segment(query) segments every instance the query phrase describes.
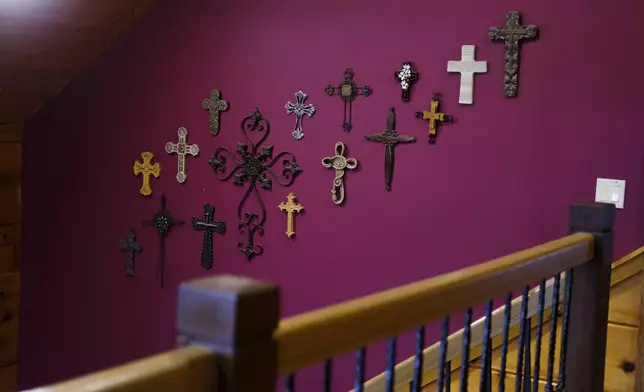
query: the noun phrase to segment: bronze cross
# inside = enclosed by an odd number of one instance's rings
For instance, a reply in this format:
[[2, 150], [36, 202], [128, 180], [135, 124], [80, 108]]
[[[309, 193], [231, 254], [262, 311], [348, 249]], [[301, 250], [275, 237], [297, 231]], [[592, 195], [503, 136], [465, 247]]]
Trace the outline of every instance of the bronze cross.
[[505, 64], [504, 87], [505, 96], [509, 98], [517, 97], [518, 87], [519, 54], [521, 41], [536, 39], [540, 29], [535, 25], [520, 25], [521, 18], [520, 13], [516, 11], [510, 11], [506, 17], [506, 22], [504, 26], [496, 27], [492, 27], [488, 30], [491, 41], [505, 41]]
[[229, 105], [228, 101], [221, 99], [221, 92], [217, 89], [213, 89], [211, 93], [211, 97], [206, 99], [202, 103], [202, 107], [209, 111], [209, 125], [212, 136], [218, 136], [219, 130], [220, 112], [228, 110]]
[[429, 143], [434, 144], [436, 139], [438, 126], [437, 122], [452, 121], [452, 117], [443, 113], [438, 111], [439, 101], [439, 96], [436, 92], [432, 98], [430, 104], [430, 111], [416, 112], [415, 116], [424, 120], [429, 120], [429, 128], [428, 132], [429, 136]]
[[415, 137], [406, 135], [399, 135], [395, 130], [395, 111], [394, 107], [390, 107], [387, 122], [387, 129], [382, 133], [369, 134], [365, 136], [366, 140], [374, 141], [383, 143], [385, 146], [385, 179], [386, 189], [390, 191], [393, 171], [394, 159], [394, 147], [399, 143], [408, 143], [416, 141]]
[[142, 174], [143, 180], [140, 192], [143, 196], [147, 196], [151, 195], [152, 191], [150, 180], [150, 175], [155, 176], [153, 177], [158, 178], [161, 172], [161, 167], [159, 163], [151, 164], [151, 160], [154, 158], [154, 154], [150, 152], [142, 152], [141, 155], [143, 162], [135, 161], [133, 168], [134, 175]]

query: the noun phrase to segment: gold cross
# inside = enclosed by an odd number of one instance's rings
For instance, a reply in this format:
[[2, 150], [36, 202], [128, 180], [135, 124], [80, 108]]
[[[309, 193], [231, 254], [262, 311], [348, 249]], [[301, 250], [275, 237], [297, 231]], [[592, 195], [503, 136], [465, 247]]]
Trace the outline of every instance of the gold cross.
[[429, 120], [429, 128], [428, 132], [429, 136], [429, 142], [434, 144], [437, 133], [437, 122], [450, 121], [451, 117], [442, 112], [438, 112], [439, 101], [438, 100], [438, 96], [434, 95], [430, 102], [430, 111], [416, 112], [416, 117], [421, 118], [424, 120]]
[[294, 221], [294, 213], [300, 213], [304, 208], [304, 206], [300, 204], [295, 202], [296, 197], [294, 193], [289, 193], [287, 197], [287, 202], [281, 202], [278, 207], [283, 211], [287, 211], [287, 228], [286, 235], [290, 238], [295, 234]]
[[151, 164], [151, 160], [154, 158], [154, 154], [150, 152], [142, 152], [141, 156], [143, 160], [143, 164], [139, 161], [135, 161], [133, 168], [134, 175], [142, 174], [143, 178], [143, 183], [140, 189], [140, 193], [144, 196], [149, 196], [152, 192], [150, 180], [150, 175], [152, 175], [156, 178], [158, 178], [161, 172], [161, 167], [159, 163]]

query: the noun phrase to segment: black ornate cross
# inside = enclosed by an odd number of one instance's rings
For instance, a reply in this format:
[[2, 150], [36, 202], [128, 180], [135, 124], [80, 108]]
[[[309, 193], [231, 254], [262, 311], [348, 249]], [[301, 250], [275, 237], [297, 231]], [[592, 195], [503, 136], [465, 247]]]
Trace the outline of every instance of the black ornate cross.
[[505, 61], [504, 92], [506, 97], [513, 98], [517, 96], [518, 88], [519, 66], [519, 58], [521, 41], [536, 39], [538, 36], [539, 30], [536, 25], [520, 25], [521, 17], [519, 12], [515, 11], [510, 11], [506, 17], [506, 22], [504, 26], [496, 27], [492, 27], [488, 30], [491, 41], [505, 41]]
[[418, 79], [418, 74], [413, 68], [412, 64], [409, 62], [404, 62], [399, 70], [394, 75], [397, 81], [400, 83], [402, 91], [402, 100], [406, 102], [410, 100], [410, 96], [409, 92], [412, 86]]
[[127, 255], [126, 264], [126, 276], [135, 277], [135, 263], [134, 265], [135, 252], [141, 253], [143, 249], [142, 245], [136, 241], [136, 235], [134, 230], [130, 230], [127, 237], [121, 240], [120, 241], [120, 247], [121, 251]]
[[385, 181], [386, 189], [390, 191], [394, 162], [394, 147], [399, 143], [410, 143], [416, 141], [415, 137], [406, 135], [399, 135], [395, 130], [395, 110], [392, 106], [389, 111], [386, 130], [382, 133], [376, 133], [364, 136], [366, 140], [374, 141], [383, 143], [385, 146]]
[[160, 238], [160, 246], [159, 261], [157, 271], [157, 275], [159, 279], [161, 287], [164, 287], [166, 278], [165, 269], [165, 239], [168, 235], [173, 227], [177, 225], [181, 225], [185, 223], [184, 221], [178, 220], [172, 217], [166, 207], [166, 199], [165, 195], [161, 195], [161, 209], [155, 215], [152, 220], [144, 221], [144, 225], [154, 226]]
[[[270, 124], [261, 114], [257, 107], [253, 112], [242, 120], [241, 126], [243, 135], [250, 147], [245, 142], [237, 141], [237, 156], [225, 147], [220, 147], [215, 150], [212, 158], [208, 161], [220, 181], [226, 181], [232, 178], [235, 185], [243, 186], [246, 181], [250, 184], [238, 206], [239, 229], [242, 233], [246, 231], [248, 239], [245, 245], [243, 241], [239, 241], [239, 249], [250, 260], [256, 255], [262, 254], [263, 246], [254, 244], [254, 236], [256, 232], [263, 234], [263, 226], [266, 220], [266, 210], [257, 187], [272, 191], [272, 177], [279, 185], [287, 187], [293, 184], [296, 176], [303, 171], [296, 162], [295, 157], [291, 152], [281, 152], [273, 158], [273, 146], [261, 146], [268, 137], [270, 130]], [[242, 217], [242, 211], [251, 193], [254, 194], [260, 206], [261, 214], [245, 212]], [[235, 167], [225, 176], [227, 159], [226, 153], [233, 160]], [[264, 133], [256, 144], [248, 136], [249, 132]], [[279, 160], [282, 166], [280, 176], [272, 170]]]
[[352, 128], [352, 103], [358, 95], [368, 96], [372, 93], [372, 89], [368, 86], [357, 86], [353, 79], [354, 77], [354, 72], [351, 68], [347, 68], [344, 73], [344, 79], [338, 86], [328, 85], [325, 90], [329, 96], [338, 95], [344, 102], [344, 113], [343, 128], [345, 132], [350, 132]]
[[220, 234], [224, 234], [226, 231], [226, 224], [223, 222], [214, 220], [215, 208], [210, 204], [206, 204], [204, 207], [204, 215], [203, 219], [198, 217], [192, 217], [192, 224], [194, 230], [204, 231], [202, 243], [201, 262], [202, 267], [207, 270], [213, 267], [214, 260], [213, 237], [213, 232]]

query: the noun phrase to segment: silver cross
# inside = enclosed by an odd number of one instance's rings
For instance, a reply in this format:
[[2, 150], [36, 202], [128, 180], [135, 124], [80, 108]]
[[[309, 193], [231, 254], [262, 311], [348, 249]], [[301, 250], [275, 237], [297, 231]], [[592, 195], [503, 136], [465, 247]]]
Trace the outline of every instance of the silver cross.
[[294, 113], [296, 114], [296, 122], [294, 130], [292, 134], [294, 139], [298, 140], [302, 139], [304, 135], [302, 127], [302, 118], [304, 114], [308, 115], [310, 118], [315, 112], [315, 107], [311, 104], [305, 105], [304, 102], [308, 95], [301, 91], [295, 92], [296, 102], [295, 104], [289, 101], [285, 106], [287, 115]]

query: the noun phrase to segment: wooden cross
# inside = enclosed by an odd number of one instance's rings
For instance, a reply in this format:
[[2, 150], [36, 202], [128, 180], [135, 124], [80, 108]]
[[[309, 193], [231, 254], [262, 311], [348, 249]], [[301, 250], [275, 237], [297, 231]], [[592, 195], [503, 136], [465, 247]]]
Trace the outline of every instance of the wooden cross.
[[333, 202], [338, 205], [343, 203], [345, 197], [344, 180], [345, 169], [353, 170], [357, 167], [358, 161], [354, 158], [346, 158], [344, 155], [346, 147], [343, 142], [336, 142], [335, 147], [335, 156], [326, 157], [322, 159], [322, 164], [324, 168], [331, 168], [335, 169], [335, 175], [331, 192]]
[[344, 111], [343, 128], [345, 132], [349, 133], [352, 128], [352, 103], [358, 95], [368, 96], [372, 93], [372, 89], [368, 86], [357, 86], [353, 79], [354, 77], [354, 72], [351, 68], [347, 68], [344, 73], [344, 79], [338, 86], [328, 85], [325, 90], [329, 96], [338, 95], [344, 102]]
[[430, 111], [416, 112], [415, 116], [424, 120], [429, 120], [429, 143], [434, 144], [436, 139], [438, 127], [438, 122], [443, 122], [452, 121], [452, 117], [441, 112], [438, 112], [439, 102], [439, 95], [435, 93], [431, 100], [430, 105]]
[[287, 202], [281, 202], [278, 207], [283, 211], [287, 211], [287, 228], [286, 235], [290, 238], [295, 234], [294, 215], [296, 213], [300, 213], [305, 207], [299, 203], [295, 202], [296, 197], [294, 193], [289, 193], [287, 197]]
[[152, 191], [150, 179], [150, 175], [152, 175], [156, 178], [158, 178], [161, 172], [161, 167], [159, 163], [151, 164], [151, 160], [154, 158], [154, 154], [150, 152], [142, 152], [141, 156], [143, 160], [143, 164], [139, 161], [135, 161], [133, 168], [134, 175], [142, 174], [143, 180], [142, 187], [140, 188], [140, 192], [143, 196], [147, 196], [151, 195]]
[[390, 107], [387, 122], [387, 127], [385, 131], [381, 133], [377, 133], [366, 135], [365, 138], [367, 140], [379, 142], [385, 145], [385, 181], [386, 189], [390, 191], [394, 162], [394, 147], [399, 143], [410, 143], [416, 141], [415, 137], [407, 135], [399, 135], [395, 130], [395, 111], [394, 107]]
[[134, 231], [130, 230], [127, 237], [121, 240], [120, 241], [120, 245], [121, 251], [127, 255], [126, 264], [126, 276], [135, 277], [135, 263], [134, 265], [135, 252], [141, 253], [143, 249], [142, 245], [136, 241], [136, 235]]
[[177, 154], [178, 162], [178, 170], [176, 178], [179, 183], [184, 183], [187, 178], [185, 163], [186, 153], [195, 156], [199, 154], [199, 147], [195, 144], [189, 145], [186, 140], [188, 133], [186, 127], [179, 127], [178, 132], [179, 139], [176, 144], [171, 142], [166, 143], [165, 147], [165, 151], [170, 154], [175, 153]]
[[413, 68], [411, 62], [404, 62], [399, 70], [394, 75], [400, 84], [402, 89], [402, 100], [406, 102], [410, 100], [409, 91], [412, 85], [418, 80], [418, 74]]
[[473, 104], [473, 93], [474, 73], [487, 73], [487, 61], [475, 61], [475, 45], [463, 45], [461, 51], [461, 61], [448, 61], [447, 68], [447, 72], [459, 72], [461, 76], [459, 99], [460, 104]]
[[520, 25], [521, 17], [519, 12], [515, 11], [510, 11], [506, 16], [506, 22], [504, 26], [496, 27], [492, 27], [488, 30], [491, 41], [504, 41], [505, 45], [505, 61], [504, 92], [506, 97], [513, 98], [517, 96], [518, 91], [519, 63], [520, 46], [523, 41], [535, 39], [538, 37], [539, 30], [536, 25]]
[[202, 243], [201, 262], [202, 267], [207, 270], [212, 269], [214, 262], [213, 233], [224, 234], [226, 231], [226, 226], [225, 222], [217, 221], [214, 220], [214, 216], [215, 210], [213, 206], [207, 203], [204, 207], [204, 218], [192, 217], [192, 223], [193, 229], [200, 231], [204, 231]]
[[202, 103], [202, 107], [209, 111], [209, 123], [210, 131], [213, 136], [217, 136], [219, 132], [219, 128], [220, 112], [228, 110], [229, 105], [228, 101], [221, 99], [221, 92], [217, 89], [213, 89], [211, 93], [211, 97], [206, 99]]

